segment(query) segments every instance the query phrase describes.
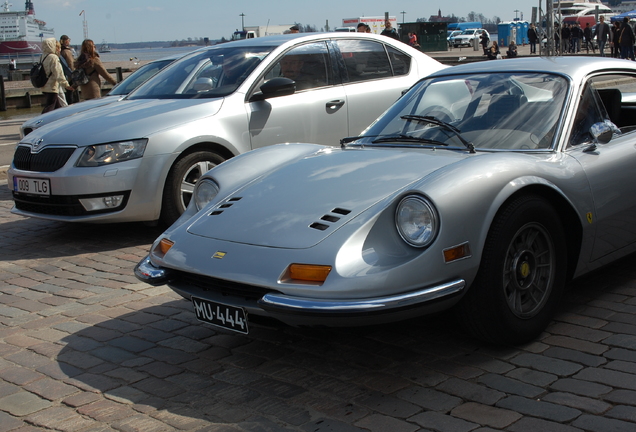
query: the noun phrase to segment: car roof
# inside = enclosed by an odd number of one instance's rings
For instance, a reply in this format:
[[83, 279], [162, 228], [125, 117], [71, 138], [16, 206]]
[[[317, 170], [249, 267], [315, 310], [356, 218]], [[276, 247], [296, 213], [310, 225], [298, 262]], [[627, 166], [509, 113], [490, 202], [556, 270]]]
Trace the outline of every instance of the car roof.
[[606, 57], [568, 56], [566, 57], [531, 57], [489, 61], [485, 61], [462, 64], [448, 68], [432, 73], [429, 77], [454, 75], [455, 74], [496, 72], [548, 72], [560, 74], [571, 78], [576, 81], [581, 81], [588, 75], [596, 71], [607, 70], [622, 70], [636, 72], [636, 62], [632, 62], [621, 59]]
[[[386, 42], [397, 42], [396, 40], [385, 36], [367, 33], [355, 32], [313, 32], [311, 33], [300, 33], [276, 35], [227, 42], [208, 47], [210, 49], [233, 46], [240, 47], [260, 47], [279, 46], [291, 41], [298, 39], [308, 41], [326, 39], [326, 38], [335, 39], [339, 38], [350, 39], [354, 38], [359, 39], [371, 39]], [[409, 46], [405, 44], [404, 47], [406, 48]]]

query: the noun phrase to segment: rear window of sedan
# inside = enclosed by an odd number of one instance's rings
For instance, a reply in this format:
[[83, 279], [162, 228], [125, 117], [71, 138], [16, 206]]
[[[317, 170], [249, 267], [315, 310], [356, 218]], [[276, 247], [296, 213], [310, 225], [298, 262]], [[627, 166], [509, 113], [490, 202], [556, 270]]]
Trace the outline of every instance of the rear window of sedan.
[[348, 82], [357, 82], [390, 77], [395, 76], [406, 75], [410, 71], [411, 57], [404, 53], [390, 46], [378, 42], [365, 40], [334, 40], [341, 54], [348, 78]]

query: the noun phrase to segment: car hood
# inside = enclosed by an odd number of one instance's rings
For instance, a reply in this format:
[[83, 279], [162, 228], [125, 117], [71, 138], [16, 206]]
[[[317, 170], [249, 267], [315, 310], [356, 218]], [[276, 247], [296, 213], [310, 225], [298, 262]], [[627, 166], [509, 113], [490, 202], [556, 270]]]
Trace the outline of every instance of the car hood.
[[[315, 245], [379, 201], [406, 188], [413, 183], [442, 167], [466, 159], [465, 153], [454, 152], [371, 149], [348, 149], [320, 152], [294, 161], [276, 169], [252, 182], [229, 196], [212, 208], [199, 213], [198, 218], [187, 228], [190, 234], [227, 241], [279, 248], [307, 248]], [[232, 169], [241, 169], [240, 164]]]
[[105, 96], [103, 97], [89, 100], [73, 104], [35, 117], [24, 122], [24, 126], [35, 127], [40, 127], [53, 121], [91, 109], [109, 104], [119, 100], [124, 96]]
[[144, 99], [142, 100], [125, 100], [78, 113], [37, 129], [22, 139], [22, 143], [56, 144], [72, 144], [81, 146], [147, 137], [159, 131], [167, 129], [217, 113], [224, 99]]

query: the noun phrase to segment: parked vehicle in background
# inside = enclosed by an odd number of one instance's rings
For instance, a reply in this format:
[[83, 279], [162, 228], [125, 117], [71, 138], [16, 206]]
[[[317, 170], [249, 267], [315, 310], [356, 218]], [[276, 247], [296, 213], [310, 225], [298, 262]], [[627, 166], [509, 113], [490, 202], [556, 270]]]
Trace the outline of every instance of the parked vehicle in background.
[[344, 326], [382, 323], [416, 317], [455, 307], [457, 319], [475, 336], [490, 342], [516, 345], [536, 338], [553, 318], [566, 282], [636, 251], [636, 183], [634, 177], [636, 134], [636, 63], [610, 58], [569, 56], [469, 63], [442, 70], [420, 81], [359, 136], [344, 140], [340, 148], [308, 144], [279, 145], [253, 151], [212, 169], [199, 180], [186, 213], [154, 242], [149, 254], [134, 270], [138, 278], [154, 285], [166, 284], [190, 301], [197, 319], [223, 328], [248, 334], [251, 322], [266, 316], [294, 326]]
[[333, 31], [338, 32], [355, 32], [357, 31], [356, 27], [338, 27]]
[[57, 120], [97, 107], [107, 105], [111, 103], [119, 101], [146, 80], [176, 60], [185, 56], [189, 53], [180, 53], [160, 59], [152, 61], [143, 65], [129, 75], [123, 80], [115, 86], [103, 97], [80, 102], [31, 118], [24, 122], [20, 128], [20, 137], [23, 138], [31, 132], [36, 129]]
[[480, 43], [480, 37], [482, 33], [488, 34], [487, 30], [483, 29], [469, 29], [461, 31], [461, 33], [450, 38], [450, 42], [453, 47], [470, 47]]
[[447, 39], [449, 47], [453, 46], [451, 40], [456, 36], [457, 36], [462, 33], [462, 30], [451, 30], [453, 31], [449, 31], [448, 34]]
[[459, 22], [457, 23], [448, 23], [447, 28], [448, 31], [453, 31], [458, 30], [462, 31], [464, 30], [471, 29], [482, 28], [482, 22]]
[[340, 138], [361, 132], [420, 78], [446, 66], [401, 42], [374, 34], [332, 33], [302, 33], [235, 41], [202, 49], [170, 65], [148, 80], [119, 102], [81, 112], [36, 129], [19, 141], [9, 173], [15, 204], [14, 213], [53, 220], [83, 222], [162, 221], [167, 224], [174, 222], [188, 205], [198, 178], [211, 168], [234, 156], [256, 148], [287, 142], [337, 143]]
[[235, 31], [232, 37], [232, 40], [239, 40], [255, 38], [268, 36], [279, 35], [285, 34], [290, 32], [290, 28], [295, 24], [286, 24], [284, 25], [277, 25], [255, 26], [245, 26], [243, 30], [239, 30]]

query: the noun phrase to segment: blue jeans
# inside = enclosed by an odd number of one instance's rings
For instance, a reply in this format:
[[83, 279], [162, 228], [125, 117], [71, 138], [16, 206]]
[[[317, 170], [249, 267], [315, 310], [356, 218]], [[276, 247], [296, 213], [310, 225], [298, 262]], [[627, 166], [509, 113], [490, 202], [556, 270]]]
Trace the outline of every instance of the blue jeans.
[[635, 46], [631, 45], [629, 46], [622, 46], [620, 47], [621, 51], [621, 58], [624, 59], [628, 59], [635, 60], [634, 47]]
[[605, 56], [604, 51], [605, 46], [606, 42], [601, 40], [599, 42], [598, 40], [600, 54], [603, 58]]

